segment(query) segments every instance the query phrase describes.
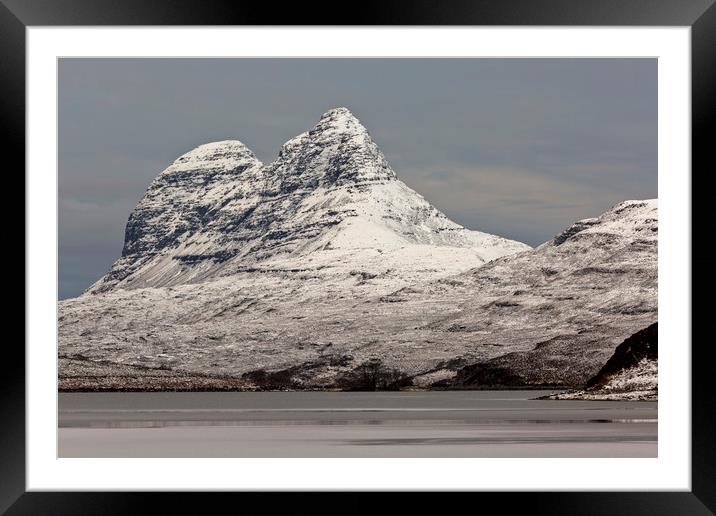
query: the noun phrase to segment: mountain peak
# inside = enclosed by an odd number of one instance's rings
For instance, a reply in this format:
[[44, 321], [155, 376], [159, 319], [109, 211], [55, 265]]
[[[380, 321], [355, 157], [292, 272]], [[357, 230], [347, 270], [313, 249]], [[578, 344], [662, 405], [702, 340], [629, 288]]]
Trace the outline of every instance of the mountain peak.
[[311, 134], [326, 132], [347, 135], [352, 135], [367, 136], [368, 132], [357, 117], [347, 108], [343, 107], [338, 107], [325, 112], [320, 118], [318, 124], [308, 133]]
[[598, 217], [583, 219], [575, 222], [542, 246], [560, 246], [565, 243], [572, 243], [585, 241], [590, 239], [611, 238], [603, 235], [617, 234], [621, 235], [634, 234], [643, 234], [642, 241], [651, 240], [655, 241], [658, 230], [658, 199], [647, 199], [645, 200], [628, 200], [618, 203]]
[[324, 113], [321, 117], [322, 118], [333, 116], [354, 116], [348, 108], [344, 106], [339, 106], [334, 108], [330, 109]]
[[193, 171], [230, 171], [240, 168], [244, 169], [250, 166], [260, 166], [261, 162], [249, 148], [239, 140], [225, 140], [203, 144], [180, 156], [165, 170], [164, 174]]
[[322, 120], [326, 119], [335, 120], [347, 120], [351, 121], [360, 122], [358, 120], [348, 108], [340, 106], [342, 107], [332, 108], [321, 115], [320, 119]]
[[311, 190], [323, 186], [352, 186], [379, 183], [396, 179], [396, 174], [389, 165], [383, 154], [359, 120], [346, 107], [338, 107], [325, 112], [313, 128], [287, 141], [282, 147], [278, 157], [268, 168], [271, 176], [281, 175], [282, 187], [290, 191], [307, 189]]

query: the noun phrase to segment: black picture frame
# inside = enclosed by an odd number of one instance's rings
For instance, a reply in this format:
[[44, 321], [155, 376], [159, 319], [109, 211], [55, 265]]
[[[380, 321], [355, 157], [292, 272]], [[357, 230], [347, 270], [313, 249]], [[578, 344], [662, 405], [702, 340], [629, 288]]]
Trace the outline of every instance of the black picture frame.
[[[278, 7], [265, 2], [181, 0], [0, 0], [0, 98], [5, 156], [17, 156], [18, 167], [24, 167], [25, 109], [25, 29], [30, 26], [51, 25], [75, 26], [84, 25], [524, 25], [691, 26], [692, 68], [692, 235], [710, 235], [711, 217], [708, 211], [716, 198], [708, 183], [715, 170], [710, 136], [714, 131], [716, 79], [716, 0], [457, 0], [439, 2], [428, 0], [365, 0], [353, 11], [334, 2], [286, 3]], [[692, 289], [692, 492], [471, 493], [469, 503], [487, 507], [499, 503], [502, 511], [528, 508], [531, 514], [710, 514], [716, 511], [716, 472], [714, 468], [714, 441], [716, 434], [710, 376], [712, 365], [711, 340], [696, 337], [708, 335], [705, 320], [711, 307], [705, 295], [713, 289], [713, 257], [706, 246], [692, 245], [692, 274], [702, 271]], [[175, 493], [77, 493], [25, 492], [25, 353], [13, 339], [6, 339], [0, 405], [0, 514], [114, 514], [156, 512], [155, 504], [161, 504], [160, 514], [194, 512], [194, 507], [210, 508], [219, 496], [224, 503], [254, 503], [255, 494], [225, 493], [208, 501], [205, 494]], [[332, 500], [321, 494], [321, 507], [345, 507], [347, 499]], [[422, 496], [412, 496], [409, 504], [422, 504]], [[293, 496], [301, 501], [307, 494], [297, 494]]]

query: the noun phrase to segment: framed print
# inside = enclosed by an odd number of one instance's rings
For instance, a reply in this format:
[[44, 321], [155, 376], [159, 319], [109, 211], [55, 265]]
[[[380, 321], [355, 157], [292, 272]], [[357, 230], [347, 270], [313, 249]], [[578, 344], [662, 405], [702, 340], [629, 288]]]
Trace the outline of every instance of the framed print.
[[692, 275], [713, 261], [693, 243], [708, 233], [704, 179], [712, 121], [716, 10], [710, 2], [465, 2], [362, 5], [349, 19], [338, 19], [332, 9], [262, 11], [254, 4], [171, 2], [148, 5], [74, 1], [52, 3], [3, 1], [3, 106], [9, 154], [22, 155], [26, 171], [26, 348], [14, 351], [5, 383], [1, 508], [9, 514], [128, 512], [154, 490], [166, 510], [192, 510], [185, 491], [303, 491], [470, 491], [501, 504], [506, 497], [539, 513], [647, 513], [707, 514], [713, 510], [713, 418], [708, 397], [709, 348], [698, 332], [710, 303], [693, 295], [710, 289], [711, 274]]

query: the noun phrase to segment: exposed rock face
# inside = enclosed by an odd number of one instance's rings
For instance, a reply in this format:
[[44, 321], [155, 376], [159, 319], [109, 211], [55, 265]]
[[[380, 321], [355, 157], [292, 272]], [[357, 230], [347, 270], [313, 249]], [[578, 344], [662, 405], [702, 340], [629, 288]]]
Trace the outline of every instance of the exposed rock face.
[[[272, 261], [290, 259], [293, 268], [306, 266], [303, 257], [328, 249], [340, 250], [343, 257], [379, 250], [389, 252], [409, 248], [412, 256], [432, 255], [432, 247], [456, 248], [457, 260], [470, 262], [464, 269], [503, 255], [529, 249], [526, 245], [464, 228], [448, 219], [398, 178], [367, 131], [346, 108], [337, 108], [324, 114], [314, 128], [288, 141], [274, 162], [265, 166], [239, 141], [207, 143], [180, 157], [154, 180], [128, 220], [122, 257], [114, 264], [111, 271], [87, 290], [93, 293], [150, 287], [163, 287], [200, 282], [231, 275], [250, 267], [272, 267]], [[366, 261], [365, 255], [352, 260], [359, 266]]]
[[116, 368], [116, 377], [159, 376], [173, 388], [241, 386], [245, 388], [279, 385], [295, 388], [332, 388], [379, 360], [383, 368], [426, 388], [434, 384], [456, 388], [553, 385], [582, 386], [608, 360], [618, 342], [657, 319], [657, 200], [623, 202], [599, 217], [578, 222], [536, 249], [492, 235], [465, 229], [443, 215], [398, 179], [365, 129], [347, 110], [340, 108], [326, 113], [315, 128], [287, 142], [274, 162], [263, 166], [239, 141], [205, 145], [181, 157], [154, 181], [128, 222], [124, 254], [84, 296], [59, 303], [60, 381], [69, 388], [117, 387], [117, 382], [107, 384], [108, 369]]
[[597, 389], [602, 388], [609, 384], [610, 380], [622, 372], [638, 366], [645, 361], [656, 361], [658, 358], [658, 323], [655, 323], [650, 326], [634, 334], [617, 347], [613, 355], [597, 374], [587, 382], [587, 388], [592, 389]]
[[655, 400], [658, 395], [658, 331], [657, 322], [632, 335], [619, 345], [612, 356], [596, 375], [588, 381], [584, 390], [560, 394], [552, 397], [559, 399]]
[[[233, 247], [225, 231], [231, 217], [238, 219], [257, 204], [262, 185], [262, 164], [247, 147], [238, 141], [224, 141], [203, 145], [181, 156], [151, 183], [144, 197], [131, 214], [126, 226], [124, 245], [121, 258], [114, 264], [110, 272], [88, 289], [95, 293], [109, 290], [116, 286], [135, 287], [152, 286], [170, 282], [177, 269], [182, 270], [182, 264], [198, 261], [222, 261], [231, 255]], [[160, 271], [158, 265], [166, 262], [161, 259], [172, 254], [176, 261], [175, 267]], [[201, 245], [201, 241], [215, 244], [209, 251]], [[149, 271], [158, 272], [159, 276], [151, 279], [147, 278]], [[142, 269], [146, 274], [137, 274]]]

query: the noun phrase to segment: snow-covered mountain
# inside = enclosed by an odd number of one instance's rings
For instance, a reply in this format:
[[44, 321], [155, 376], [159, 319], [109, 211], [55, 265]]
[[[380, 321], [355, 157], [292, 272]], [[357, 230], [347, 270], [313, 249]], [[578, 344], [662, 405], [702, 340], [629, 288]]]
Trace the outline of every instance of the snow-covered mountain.
[[275, 162], [264, 166], [247, 147], [237, 140], [205, 144], [181, 156], [154, 180], [128, 220], [122, 257], [114, 264], [110, 272], [89, 288], [89, 292], [98, 293], [112, 290], [171, 286], [209, 281], [247, 270], [308, 269], [345, 274], [341, 266], [369, 265], [375, 274], [391, 274], [388, 269], [408, 269], [393, 273], [415, 279], [414, 268], [453, 273], [529, 247], [523, 244], [461, 227], [400, 181], [367, 131], [345, 107], [326, 112], [314, 128], [284, 143]]
[[398, 179], [365, 129], [348, 110], [341, 108], [325, 113], [316, 127], [287, 142], [274, 162], [263, 166], [239, 141], [204, 145], [179, 158], [154, 181], [128, 221], [123, 255], [109, 273], [78, 298], [59, 303], [60, 379], [62, 388], [251, 388], [256, 387], [333, 388], [360, 366], [377, 361], [410, 378], [415, 386], [480, 387], [499, 385], [552, 385], [581, 386], [607, 362], [616, 345], [657, 318], [657, 200], [623, 202], [596, 218], [579, 221], [539, 248], [468, 230], [451, 221]]

